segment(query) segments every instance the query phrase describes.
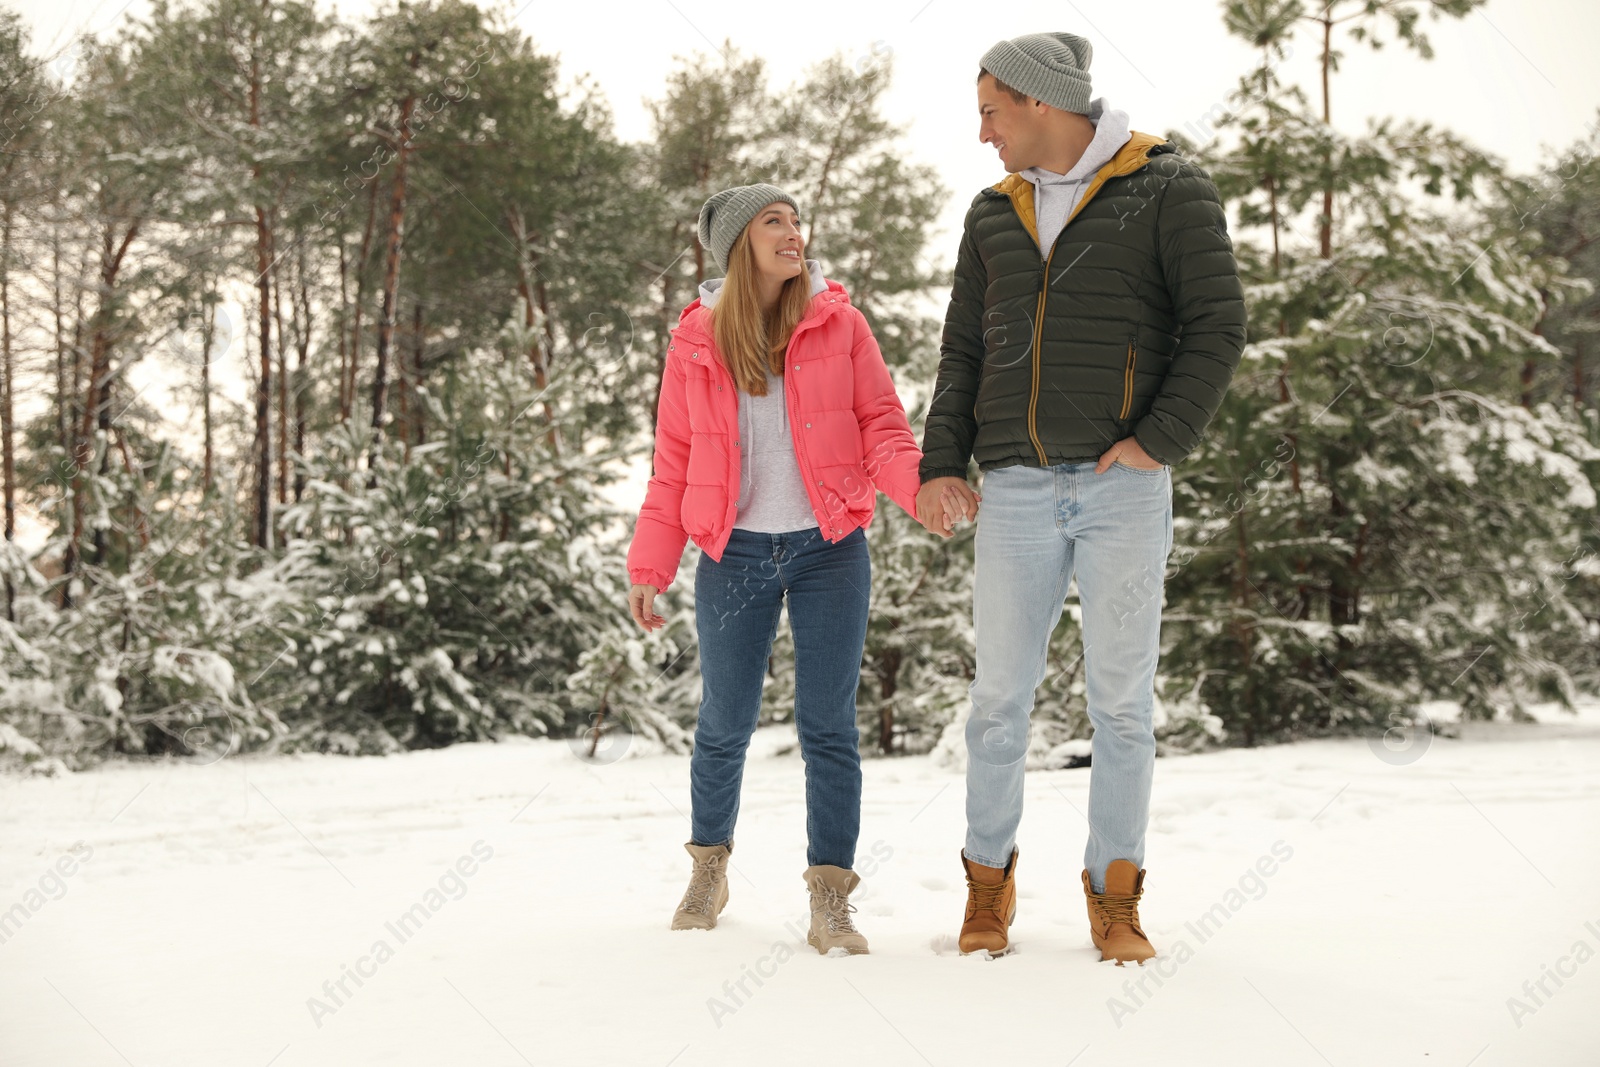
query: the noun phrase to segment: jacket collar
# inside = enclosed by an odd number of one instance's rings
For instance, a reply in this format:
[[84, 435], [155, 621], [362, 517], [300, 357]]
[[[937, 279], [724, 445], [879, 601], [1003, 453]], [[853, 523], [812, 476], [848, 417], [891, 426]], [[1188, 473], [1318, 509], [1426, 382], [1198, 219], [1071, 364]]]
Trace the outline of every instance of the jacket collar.
[[1089, 182], [1103, 165], [1111, 160], [1132, 135], [1128, 113], [1111, 107], [1103, 96], [1093, 100], [1086, 116], [1094, 126], [1094, 135], [1078, 161], [1066, 173], [1056, 173], [1041, 167], [1030, 167], [1018, 173], [1035, 185], [1036, 190], [1044, 186], [1083, 184]]
[[[1080, 200], [1063, 225], [1070, 222], [1090, 201], [1108, 179], [1132, 174], [1145, 167], [1152, 157], [1176, 151], [1176, 146], [1160, 137], [1132, 130], [1128, 140], [1107, 163], [1098, 170], [1085, 188]], [[987, 195], [1009, 197], [1025, 229], [1038, 243], [1033, 184], [1019, 173], [1013, 173], [983, 192]]]
[[[712, 308], [720, 298], [723, 288], [726, 283], [726, 277], [703, 280], [698, 291], [702, 306]], [[810, 283], [810, 293], [813, 297], [827, 289], [827, 281], [823, 273], [820, 261], [813, 259], [805, 259], [804, 262], [808, 272]]]
[[[841, 284], [831, 279], [826, 279], [821, 290], [814, 289], [806, 311], [795, 330], [796, 335], [824, 321], [850, 304], [849, 294]], [[713, 339], [710, 321], [710, 309], [698, 295], [681, 313], [679, 322], [673, 333], [679, 340], [695, 343], [710, 343]], [[822, 276], [818, 271], [813, 273], [813, 280]]]

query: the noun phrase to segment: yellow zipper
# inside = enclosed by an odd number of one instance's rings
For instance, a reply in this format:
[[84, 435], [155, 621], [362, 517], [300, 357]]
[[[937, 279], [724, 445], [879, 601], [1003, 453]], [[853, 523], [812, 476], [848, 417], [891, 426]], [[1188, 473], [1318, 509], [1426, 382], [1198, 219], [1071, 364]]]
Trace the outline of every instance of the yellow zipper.
[[1041, 292], [1038, 299], [1032, 349], [1032, 363], [1033, 375], [1031, 385], [1029, 411], [1029, 433], [1038, 454], [1041, 467], [1049, 465], [1044, 448], [1037, 434], [1036, 415], [1041, 373], [1040, 359], [1045, 306], [1050, 281], [1049, 272], [1054, 249], [1059, 243], [1059, 235], [1045, 261]]
[[[1055, 248], [1059, 246], [1068, 226], [1083, 209], [1109, 178], [1125, 176], [1141, 169], [1148, 163], [1149, 146], [1145, 146], [1146, 155], [1139, 159], [1138, 165], [1126, 170], [1111, 170], [1114, 160], [1101, 169], [1062, 225], [1045, 261], [1043, 284], [1037, 305], [1032, 354], [1033, 377], [1029, 405], [1029, 432], [1039, 457], [1041, 466], [1048, 466], [1044, 449], [1038, 437], [1036, 423], [1037, 404], [1041, 372], [1040, 361], [1044, 315], [1049, 284], [1049, 271]], [[1129, 363], [1126, 373], [1126, 390], [1123, 419], [1131, 405], [1131, 392], [1134, 351], [1130, 342]], [[1024, 228], [1038, 242], [1037, 222], [1030, 226], [1016, 206], [1017, 198], [1014, 192], [1007, 192]], [[1010, 175], [1007, 180], [1020, 180], [1017, 175]]]
[[1118, 417], [1126, 420], [1130, 409], [1133, 390], [1133, 380], [1135, 361], [1135, 348], [1134, 343], [1130, 341], [1128, 349], [1128, 358], [1125, 373], [1125, 391], [1123, 405]]

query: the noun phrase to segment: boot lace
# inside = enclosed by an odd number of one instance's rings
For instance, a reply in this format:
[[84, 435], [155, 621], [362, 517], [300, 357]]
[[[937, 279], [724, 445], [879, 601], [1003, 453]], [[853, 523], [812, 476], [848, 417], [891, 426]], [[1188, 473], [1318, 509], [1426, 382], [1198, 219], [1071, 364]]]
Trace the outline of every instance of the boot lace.
[[720, 872], [720, 864], [713, 862], [695, 862], [689, 886], [680, 905], [680, 911], [691, 914], [706, 914], [710, 911], [717, 876]]
[[978, 912], [987, 910], [998, 914], [1006, 886], [1004, 882], [991, 885], [970, 880], [966, 881], [969, 891], [969, 920]]
[[1106, 924], [1121, 922], [1126, 923], [1138, 929], [1137, 905], [1142, 895], [1142, 889], [1139, 893], [1129, 894], [1094, 894], [1092, 898], [1097, 916]]
[[833, 886], [820, 886], [814, 897], [813, 914], [817, 911], [819, 906], [825, 910], [825, 920], [830, 934], [859, 934], [849, 913], [857, 911], [856, 907], [849, 903], [847, 896]]

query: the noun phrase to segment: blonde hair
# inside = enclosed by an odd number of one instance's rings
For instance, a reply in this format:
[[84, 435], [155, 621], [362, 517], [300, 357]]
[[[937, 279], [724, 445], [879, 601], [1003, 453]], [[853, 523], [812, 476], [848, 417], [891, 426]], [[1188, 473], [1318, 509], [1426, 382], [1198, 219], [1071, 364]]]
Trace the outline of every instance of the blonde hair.
[[809, 269], [784, 283], [773, 311], [768, 315], [760, 305], [759, 272], [747, 229], [738, 236], [728, 255], [728, 273], [716, 304], [710, 309], [714, 340], [739, 390], [761, 397], [767, 394], [766, 374], [783, 375], [786, 349], [795, 328], [804, 316], [812, 296]]

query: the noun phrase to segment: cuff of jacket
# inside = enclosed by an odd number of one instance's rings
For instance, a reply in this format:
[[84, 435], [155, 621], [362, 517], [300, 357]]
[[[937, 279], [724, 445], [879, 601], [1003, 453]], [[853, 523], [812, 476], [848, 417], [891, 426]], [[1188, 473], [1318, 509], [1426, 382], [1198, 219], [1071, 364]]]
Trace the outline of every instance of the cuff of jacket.
[[1132, 431], [1132, 435], [1141, 448], [1152, 458], [1167, 466], [1174, 466], [1187, 456], [1190, 450], [1183, 449], [1175, 442], [1142, 420]]
[[954, 477], [966, 480], [968, 476], [967, 467], [957, 468], [932, 468], [919, 472], [923, 484], [940, 477]]
[[629, 574], [631, 584], [646, 584], [655, 586], [658, 593], [664, 592], [672, 583], [675, 576], [651, 569], [630, 569]]

